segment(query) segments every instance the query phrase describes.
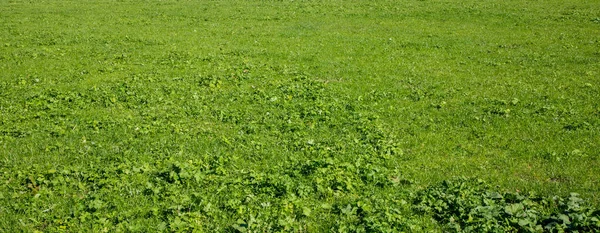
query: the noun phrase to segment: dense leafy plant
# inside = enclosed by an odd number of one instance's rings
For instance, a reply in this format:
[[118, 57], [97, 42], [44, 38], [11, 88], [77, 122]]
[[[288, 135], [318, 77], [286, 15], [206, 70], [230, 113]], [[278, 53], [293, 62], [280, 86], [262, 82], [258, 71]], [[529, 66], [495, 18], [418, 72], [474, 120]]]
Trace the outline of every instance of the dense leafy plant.
[[551, 232], [591, 232], [600, 231], [600, 211], [586, 204], [576, 193], [571, 193], [567, 198], [555, 197], [541, 197], [532, 193], [526, 194], [508, 192], [500, 193], [491, 189], [482, 180], [464, 179], [448, 180], [419, 192], [415, 201], [415, 209], [424, 213], [431, 213], [433, 217], [442, 223], [449, 229], [463, 232], [540, 232], [544, 231]]

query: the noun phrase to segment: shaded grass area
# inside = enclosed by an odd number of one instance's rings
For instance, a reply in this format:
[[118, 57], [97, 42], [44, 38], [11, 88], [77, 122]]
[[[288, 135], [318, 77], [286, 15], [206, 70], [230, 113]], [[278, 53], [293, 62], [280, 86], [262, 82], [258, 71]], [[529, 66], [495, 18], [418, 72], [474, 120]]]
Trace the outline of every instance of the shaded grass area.
[[[117, 230], [298, 231], [477, 230], [535, 230], [556, 228], [588, 230], [598, 222], [593, 208], [569, 209], [580, 201], [568, 193], [575, 192], [594, 207], [598, 205], [598, 165], [600, 110], [598, 103], [600, 64], [600, 4], [580, 1], [504, 2], [451, 1], [359, 2], [324, 1], [282, 2], [105, 1], [93, 2], [53, 1], [42, 3], [2, 0], [0, 19], [0, 170], [1, 229], [54, 231], [67, 230]], [[462, 209], [486, 208], [491, 215], [430, 211], [460, 204], [442, 196], [455, 194], [434, 184], [462, 176], [483, 179], [494, 188], [480, 188], [479, 183], [467, 182], [449, 190], [463, 190], [476, 199], [490, 197], [496, 204], [473, 202]], [[540, 212], [531, 218], [515, 217], [505, 226], [500, 219], [511, 219], [517, 204]], [[492, 191], [522, 197], [508, 200], [489, 196]], [[415, 196], [428, 191], [438, 202]], [[480, 219], [480, 224], [464, 221], [469, 216]]]

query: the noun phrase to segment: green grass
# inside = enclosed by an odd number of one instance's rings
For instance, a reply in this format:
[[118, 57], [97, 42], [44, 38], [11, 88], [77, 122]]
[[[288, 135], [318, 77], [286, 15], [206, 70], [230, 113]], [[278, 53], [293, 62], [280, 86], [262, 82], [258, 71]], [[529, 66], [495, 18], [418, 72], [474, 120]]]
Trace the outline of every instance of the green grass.
[[[413, 1], [38, 1], [0, 0], [0, 231], [51, 231], [275, 231], [318, 232], [486, 230], [506, 231], [517, 229], [536, 232], [549, 225], [541, 219], [560, 219], [558, 212], [570, 217], [573, 224], [557, 221], [565, 229], [600, 229], [597, 209], [600, 199], [600, 2], [576, 0], [518, 1]], [[447, 210], [464, 204], [467, 209], [484, 206], [501, 211], [494, 216], [514, 228], [482, 222], [474, 225], [463, 218], [477, 215]], [[527, 226], [513, 209], [517, 204], [538, 212], [539, 221]], [[578, 228], [572, 214], [582, 212], [588, 218], [597, 228]], [[573, 210], [579, 199], [569, 193], [579, 193], [586, 208]], [[444, 199], [456, 191], [465, 201]], [[489, 185], [464, 180], [457, 177], [480, 179]], [[452, 223], [450, 215], [465, 220]], [[502, 202], [490, 193], [503, 194]]]

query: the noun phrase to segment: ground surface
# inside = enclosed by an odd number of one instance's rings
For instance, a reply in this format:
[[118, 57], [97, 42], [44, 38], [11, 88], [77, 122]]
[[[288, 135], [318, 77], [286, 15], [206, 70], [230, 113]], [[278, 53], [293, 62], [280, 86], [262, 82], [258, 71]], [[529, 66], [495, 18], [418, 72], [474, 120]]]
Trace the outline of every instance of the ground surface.
[[[569, 194], [576, 191], [591, 207], [600, 203], [600, 2], [590, 1], [208, 1], [1, 1], [0, 9], [0, 231], [102, 231], [194, 231], [389, 231], [522, 229], [537, 231], [544, 228], [589, 229], [595, 223], [593, 207], [579, 208], [580, 198]], [[578, 228], [573, 213], [586, 215]]]

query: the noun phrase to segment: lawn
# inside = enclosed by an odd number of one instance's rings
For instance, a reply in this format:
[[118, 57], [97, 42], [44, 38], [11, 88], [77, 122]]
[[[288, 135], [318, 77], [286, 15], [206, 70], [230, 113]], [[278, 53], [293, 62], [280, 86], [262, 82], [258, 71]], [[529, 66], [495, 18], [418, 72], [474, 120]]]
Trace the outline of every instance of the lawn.
[[472, 231], [476, 232], [600, 231], [600, 2], [579, 0], [509, 1], [494, 0], [312, 1], [133, 1], [0, 0], [0, 232], [157, 232], [373, 232]]

